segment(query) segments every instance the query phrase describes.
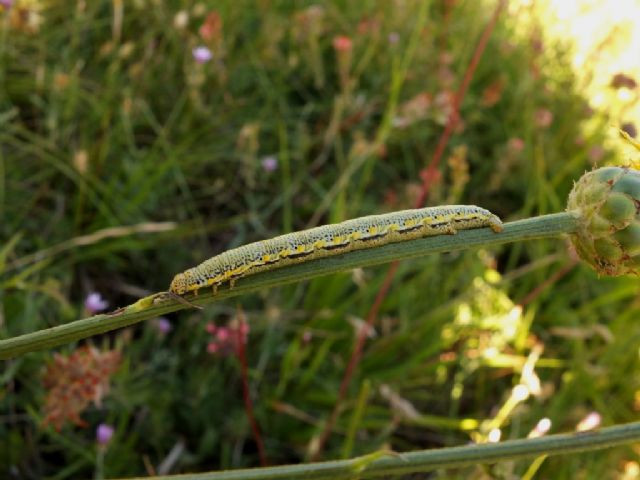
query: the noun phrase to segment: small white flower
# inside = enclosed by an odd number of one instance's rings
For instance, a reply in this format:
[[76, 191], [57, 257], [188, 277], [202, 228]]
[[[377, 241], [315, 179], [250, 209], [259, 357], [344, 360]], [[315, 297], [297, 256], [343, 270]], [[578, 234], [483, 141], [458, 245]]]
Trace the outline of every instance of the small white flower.
[[512, 391], [512, 396], [514, 400], [519, 402], [526, 401], [530, 394], [530, 392], [526, 385], [520, 384], [516, 386], [515, 386]]
[[538, 438], [546, 434], [550, 430], [552, 423], [549, 418], [543, 417], [545, 418], [540, 419], [532, 431], [529, 433], [528, 438]]
[[489, 432], [488, 437], [488, 442], [492, 443], [496, 443], [500, 441], [501, 437], [501, 430], [498, 428], [494, 428]]
[[189, 15], [187, 11], [186, 10], [182, 10], [178, 12], [177, 12], [174, 18], [173, 22], [176, 29], [181, 30], [185, 29], [188, 25], [189, 21]]
[[580, 421], [576, 428], [576, 431], [580, 432], [592, 430], [599, 427], [601, 423], [602, 419], [601, 415], [596, 411], [590, 413]]

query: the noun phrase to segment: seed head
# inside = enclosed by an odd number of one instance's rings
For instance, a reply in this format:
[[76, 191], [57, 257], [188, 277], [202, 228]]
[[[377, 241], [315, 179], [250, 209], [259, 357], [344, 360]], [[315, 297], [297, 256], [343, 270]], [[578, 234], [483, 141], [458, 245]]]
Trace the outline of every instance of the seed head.
[[580, 257], [594, 268], [598, 273], [610, 276], [615, 276], [633, 273], [637, 275], [640, 271], [640, 171], [629, 167], [605, 167], [586, 173], [575, 185], [568, 199], [568, 210], [577, 213], [579, 220], [578, 230], [572, 237], [572, 241]]

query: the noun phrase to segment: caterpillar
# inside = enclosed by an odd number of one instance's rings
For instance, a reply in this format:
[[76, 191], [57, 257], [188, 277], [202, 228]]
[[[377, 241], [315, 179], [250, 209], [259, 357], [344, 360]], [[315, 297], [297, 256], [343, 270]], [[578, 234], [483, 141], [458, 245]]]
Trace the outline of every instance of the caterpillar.
[[417, 238], [447, 234], [454, 234], [459, 230], [489, 227], [496, 233], [503, 229], [501, 220], [488, 210], [476, 206], [454, 205], [416, 209], [363, 217], [283, 235], [267, 240], [252, 243], [226, 251], [194, 267], [176, 275], [170, 284], [169, 293], [178, 296], [209, 286], [216, 292], [219, 285], [228, 282], [230, 287], [241, 277], [319, 258], [339, 255], [352, 250], [366, 249]]

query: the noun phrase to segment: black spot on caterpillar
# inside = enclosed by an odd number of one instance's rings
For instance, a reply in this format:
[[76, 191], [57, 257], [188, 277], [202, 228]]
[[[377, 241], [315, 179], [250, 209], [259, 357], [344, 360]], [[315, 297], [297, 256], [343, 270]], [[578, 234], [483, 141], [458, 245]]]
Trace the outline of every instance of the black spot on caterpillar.
[[382, 245], [423, 237], [455, 233], [460, 230], [489, 227], [496, 233], [502, 230], [502, 223], [497, 216], [485, 209], [475, 206], [453, 205], [401, 211], [379, 215], [368, 216], [282, 235], [268, 240], [256, 242], [229, 250], [175, 276], [170, 285], [169, 293], [177, 296], [209, 286], [216, 290], [219, 285], [229, 281], [231, 286], [241, 277], [319, 258], [338, 255], [353, 250], [373, 248]]

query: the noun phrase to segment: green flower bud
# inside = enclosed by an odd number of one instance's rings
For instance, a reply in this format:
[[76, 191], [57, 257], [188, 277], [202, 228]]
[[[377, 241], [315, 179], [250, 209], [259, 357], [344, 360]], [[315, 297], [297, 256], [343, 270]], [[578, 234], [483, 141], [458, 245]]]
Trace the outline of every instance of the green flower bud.
[[596, 269], [598, 273], [614, 276], [640, 272], [640, 171], [632, 168], [622, 167], [604, 167], [585, 174], [575, 185], [569, 197], [567, 210], [577, 214], [579, 221], [578, 229], [571, 239], [580, 257]]

